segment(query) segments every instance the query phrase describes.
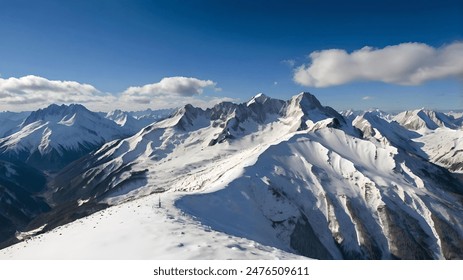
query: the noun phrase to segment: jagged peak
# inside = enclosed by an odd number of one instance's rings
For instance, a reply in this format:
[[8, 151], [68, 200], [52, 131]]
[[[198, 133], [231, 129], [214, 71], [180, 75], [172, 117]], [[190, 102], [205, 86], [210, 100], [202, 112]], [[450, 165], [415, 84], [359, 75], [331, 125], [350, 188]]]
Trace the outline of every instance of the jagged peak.
[[371, 124], [372, 123], [377, 123], [388, 122], [392, 121], [388, 118], [387, 118], [384, 112], [376, 109], [374, 110], [368, 110], [357, 116], [353, 121], [353, 123], [357, 123], [359, 122], [366, 121]]
[[61, 118], [72, 115], [79, 114], [84, 114], [93, 113], [84, 106], [80, 104], [70, 104], [68, 105], [64, 104], [60, 105], [52, 104], [47, 107], [40, 109], [36, 111], [31, 112], [29, 116], [23, 122], [22, 126], [24, 126], [37, 121], [44, 121], [50, 119]]
[[196, 107], [191, 104], [187, 104], [182, 107], [179, 108], [174, 115], [185, 114], [189, 114], [193, 113], [195, 114], [200, 111], [203, 111], [203, 109]]
[[107, 113], [107, 116], [116, 115], [127, 114], [127, 112], [123, 111], [120, 109], [116, 109]]
[[337, 111], [330, 107], [321, 105], [320, 101], [313, 95], [308, 92], [302, 92], [299, 94], [294, 96], [287, 102], [286, 115], [292, 114], [296, 111], [300, 111], [307, 117], [313, 118], [315, 111], [319, 112], [318, 117], [316, 117], [315, 121], [318, 121], [323, 114], [325, 117], [333, 117], [338, 119], [342, 123], [346, 123], [344, 117], [337, 112]]
[[202, 109], [194, 106], [190, 104], [187, 104], [182, 107], [178, 109], [177, 110], [177, 111], [170, 117], [174, 119], [178, 118], [176, 125], [177, 126], [183, 129], [185, 129], [187, 124], [192, 125], [195, 119], [200, 115], [205, 113], [206, 112]]
[[414, 115], [423, 114], [429, 115], [430, 114], [435, 113], [435, 111], [428, 109], [424, 107], [422, 107], [422, 108], [410, 110], [406, 110], [398, 114], [399, 115], [410, 116]]
[[72, 111], [76, 111], [83, 110], [88, 111], [88, 109], [84, 106], [80, 104], [74, 103], [68, 105], [64, 104], [58, 105], [56, 104], [52, 104], [41, 110], [46, 110], [63, 111], [68, 110]]
[[247, 106], [249, 106], [255, 103], [262, 104], [266, 102], [266, 101], [271, 98], [262, 93], [259, 93], [256, 95], [247, 102]]
[[359, 112], [351, 108], [349, 109], [348, 109], [340, 111], [340, 114], [344, 116], [356, 114]]
[[384, 113], [383, 111], [377, 108], [371, 108], [369, 109], [368, 109], [364, 112], [373, 113]]
[[35, 111], [31, 113], [38, 112], [39, 112], [52, 115], [66, 113], [72, 112], [72, 113], [80, 111], [89, 111], [86, 107], [80, 104], [70, 104], [68, 105], [64, 104], [60, 105], [54, 104], [50, 104], [48, 107], [40, 109], [36, 111]]
[[446, 114], [423, 108], [420, 109], [412, 110], [402, 112], [397, 115], [394, 119], [401, 124], [410, 129], [414, 129], [415, 130], [423, 128], [427, 128], [433, 130], [439, 127], [444, 127], [455, 128], [459, 126], [453, 122]]
[[292, 99], [291, 97], [291, 102], [295, 102], [295, 103], [300, 105], [301, 109], [306, 110], [312, 110], [317, 108], [321, 109], [324, 108], [321, 104], [320, 102], [315, 96], [308, 92], [301, 92], [293, 97]]
[[369, 118], [373, 117], [382, 119], [387, 121], [390, 122], [393, 118], [390, 114], [386, 112], [376, 108], [372, 108], [374, 109], [369, 109], [365, 111], [361, 114], [358, 116], [362, 116], [364, 118]]

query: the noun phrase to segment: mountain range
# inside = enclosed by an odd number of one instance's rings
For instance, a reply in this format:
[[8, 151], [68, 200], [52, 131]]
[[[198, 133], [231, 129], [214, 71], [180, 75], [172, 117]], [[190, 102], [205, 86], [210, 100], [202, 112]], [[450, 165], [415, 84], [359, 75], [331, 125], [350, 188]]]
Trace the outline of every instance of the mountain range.
[[[146, 253], [138, 240], [157, 243], [149, 237], [165, 238], [166, 242], [178, 242], [169, 233], [150, 227], [151, 215], [166, 219], [162, 226], [167, 228], [180, 227], [186, 241], [177, 246], [154, 250], [161, 257], [176, 252], [189, 258], [224, 258], [231, 247], [213, 243], [203, 247], [197, 255], [191, 253], [191, 246], [208, 242], [198, 229], [206, 228], [209, 236], [214, 232], [219, 240], [225, 235], [235, 241], [233, 257], [251, 259], [250, 252], [257, 256], [291, 258], [298, 256], [320, 259], [463, 259], [463, 143], [462, 116], [421, 109], [392, 115], [377, 110], [339, 112], [321, 104], [313, 94], [303, 92], [285, 101], [259, 94], [242, 104], [224, 102], [206, 110], [187, 105], [176, 110], [142, 113], [115, 111], [104, 114], [91, 112], [81, 105], [51, 105], [47, 108], [32, 112], [20, 122], [10, 114], [0, 142], [0, 169], [4, 170], [0, 185], [5, 195], [0, 201], [0, 207], [16, 214], [1, 215], [3, 247], [26, 239], [33, 245], [21, 247], [20, 243], [1, 250], [0, 257], [11, 258], [36, 256], [38, 252], [59, 243], [63, 253], [74, 245], [72, 236], [77, 236], [96, 223], [105, 224], [108, 230], [117, 227], [133, 215], [142, 215], [139, 231], [124, 226], [115, 235], [133, 240], [132, 248], [140, 248], [139, 258]], [[80, 243], [81, 258], [91, 257], [107, 238], [108, 231], [88, 233], [88, 242]], [[19, 180], [21, 172], [37, 176], [33, 183]], [[130, 249], [117, 250], [122, 244], [114, 242], [108, 245], [121, 254]], [[215, 255], [207, 248], [213, 248], [224, 254]], [[120, 208], [135, 210], [118, 213]], [[66, 242], [59, 241], [64, 235]]]

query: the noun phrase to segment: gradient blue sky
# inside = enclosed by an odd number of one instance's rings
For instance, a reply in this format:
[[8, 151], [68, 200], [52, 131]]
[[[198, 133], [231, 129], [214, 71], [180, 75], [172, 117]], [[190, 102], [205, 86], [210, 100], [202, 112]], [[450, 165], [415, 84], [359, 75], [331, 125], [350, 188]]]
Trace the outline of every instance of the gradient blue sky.
[[[215, 86], [205, 86], [203, 91], [187, 94], [189, 98], [218, 100], [230, 98], [244, 101], [261, 92], [273, 97], [285, 99], [301, 91], [312, 92], [326, 105], [339, 109], [365, 109], [375, 107], [391, 110], [425, 107], [433, 109], [463, 109], [463, 91], [460, 73], [411, 85], [407, 85], [371, 80], [354, 80], [344, 84], [319, 87], [297, 83], [294, 79], [294, 71], [301, 65], [310, 66], [308, 54], [329, 49], [341, 49], [349, 53], [367, 46], [378, 49], [410, 42], [417, 42], [438, 49], [463, 40], [463, 0], [420, 1], [416, 0], [365, 1], [295, 0], [276, 1], [272, 0], [245, 0], [223, 1], [197, 0], [184, 1], [174, 0], [140, 0], [46, 1], [0, 1], [0, 74], [3, 81], [33, 75], [53, 81], [73, 81], [94, 86], [98, 94], [119, 96], [130, 87], [159, 83], [162, 78], [181, 76], [213, 81]], [[185, 94], [179, 94], [165, 102], [138, 103], [130, 108], [158, 107], [174, 102], [173, 106], [181, 103]], [[19, 104], [1, 99], [0, 110], [10, 109]], [[11, 99], [15, 91], [11, 89], [7, 97]], [[31, 102], [29, 106], [39, 106], [43, 104]], [[26, 90], [19, 93], [24, 96], [30, 93]], [[159, 91], [150, 96], [155, 100]], [[163, 99], [168, 92], [160, 95]]]

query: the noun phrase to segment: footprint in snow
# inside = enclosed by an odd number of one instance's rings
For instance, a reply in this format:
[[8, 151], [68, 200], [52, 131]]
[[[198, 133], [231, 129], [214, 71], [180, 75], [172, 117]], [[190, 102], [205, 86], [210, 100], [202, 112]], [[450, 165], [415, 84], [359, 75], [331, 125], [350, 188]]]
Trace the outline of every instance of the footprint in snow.
[[246, 251], [246, 248], [244, 248], [238, 244], [232, 244], [225, 246], [230, 249], [235, 250]]

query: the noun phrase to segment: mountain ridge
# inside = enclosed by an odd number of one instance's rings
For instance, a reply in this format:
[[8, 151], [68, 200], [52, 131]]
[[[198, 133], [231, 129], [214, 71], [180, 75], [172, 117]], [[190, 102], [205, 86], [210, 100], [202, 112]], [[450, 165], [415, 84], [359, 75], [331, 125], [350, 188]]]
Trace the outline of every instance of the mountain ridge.
[[[284, 101], [260, 94], [243, 103], [237, 104], [226, 102], [204, 109], [188, 105], [180, 108], [169, 117], [146, 126], [131, 136], [110, 141], [62, 169], [49, 183], [50, 202], [54, 206], [69, 207], [61, 222], [68, 222], [74, 211], [89, 211], [93, 207], [106, 207], [111, 214], [117, 205], [131, 204], [144, 197], [150, 199], [161, 195], [170, 202], [164, 206], [170, 211], [179, 210], [212, 230], [289, 252], [320, 259], [447, 259], [462, 258], [463, 220], [460, 214], [463, 209], [463, 193], [462, 182], [449, 167], [438, 165], [425, 138], [445, 132], [459, 134], [457, 127], [407, 127], [379, 111], [371, 111], [346, 118], [331, 108], [322, 105], [314, 95], [304, 92]], [[43, 217], [34, 226], [46, 223], [47, 218]], [[55, 216], [54, 224], [59, 225], [59, 216]]]
[[96, 113], [90, 111], [83, 106], [78, 104], [64, 105], [60, 105], [53, 104], [45, 108], [32, 112], [24, 121], [17, 132], [0, 139], [0, 157], [6, 159], [24, 162], [29, 164], [36, 168], [53, 171], [63, 167], [67, 164], [85, 154], [98, 147], [104, 143], [119, 137], [127, 136], [129, 133], [121, 129], [113, 122], [102, 117]]

